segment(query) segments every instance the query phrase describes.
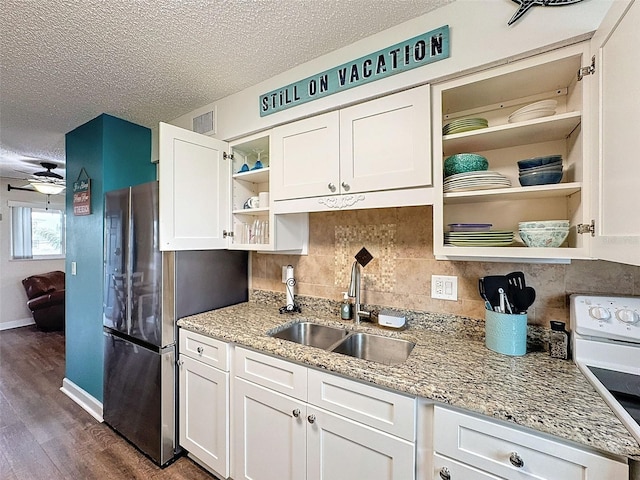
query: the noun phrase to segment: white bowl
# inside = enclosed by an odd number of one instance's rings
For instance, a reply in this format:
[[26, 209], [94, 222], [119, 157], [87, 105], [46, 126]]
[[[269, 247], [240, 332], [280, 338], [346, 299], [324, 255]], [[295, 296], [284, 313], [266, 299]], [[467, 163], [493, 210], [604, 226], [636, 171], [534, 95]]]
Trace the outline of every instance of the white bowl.
[[538, 220], [531, 221], [519, 222], [519, 229], [524, 229], [547, 228], [569, 228], [570, 224], [570, 220], [550, 220], [546, 221]]
[[524, 231], [520, 230], [519, 234], [523, 242], [529, 247], [546, 247], [553, 248], [560, 247], [567, 237], [569, 232], [569, 230], [557, 229], [555, 230], [534, 230]]

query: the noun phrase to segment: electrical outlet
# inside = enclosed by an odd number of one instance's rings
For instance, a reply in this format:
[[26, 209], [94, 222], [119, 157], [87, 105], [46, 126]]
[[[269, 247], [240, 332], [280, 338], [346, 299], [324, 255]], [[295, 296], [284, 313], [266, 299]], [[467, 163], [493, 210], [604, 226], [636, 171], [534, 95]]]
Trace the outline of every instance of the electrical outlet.
[[434, 299], [442, 299], [446, 300], [457, 301], [457, 276], [451, 276], [431, 275], [431, 297]]

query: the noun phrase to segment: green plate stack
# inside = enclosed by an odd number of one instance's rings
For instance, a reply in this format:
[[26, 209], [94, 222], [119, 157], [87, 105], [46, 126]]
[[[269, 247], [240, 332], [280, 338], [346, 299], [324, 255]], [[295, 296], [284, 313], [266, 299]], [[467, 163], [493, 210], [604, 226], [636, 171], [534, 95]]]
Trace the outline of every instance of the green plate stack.
[[488, 127], [488, 121], [483, 118], [469, 118], [467, 119], [461, 119], [455, 120], [447, 124], [443, 128], [443, 135], [448, 135], [465, 132]]

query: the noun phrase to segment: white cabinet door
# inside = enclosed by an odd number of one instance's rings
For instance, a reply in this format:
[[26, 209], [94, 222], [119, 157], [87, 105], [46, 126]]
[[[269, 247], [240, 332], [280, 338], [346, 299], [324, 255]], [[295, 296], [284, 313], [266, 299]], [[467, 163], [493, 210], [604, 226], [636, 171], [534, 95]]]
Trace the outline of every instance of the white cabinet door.
[[225, 478], [229, 476], [229, 374], [181, 354], [180, 359], [179, 385], [180, 417], [179, 435], [180, 445], [202, 462], [209, 468]]
[[379, 480], [411, 480], [415, 478], [414, 444], [320, 409], [309, 406], [307, 414], [308, 469], [307, 480], [352, 480], [356, 479]]
[[343, 193], [357, 193], [431, 185], [430, 100], [429, 84], [350, 107], [340, 111], [340, 186]]
[[234, 381], [234, 468], [234, 480], [304, 480], [306, 475], [306, 408], [304, 403], [236, 377]]
[[271, 176], [272, 200], [281, 200], [330, 195], [338, 192], [340, 182], [339, 161], [339, 115], [337, 111], [298, 121], [273, 129], [271, 141]]
[[615, 2], [603, 24], [592, 40], [592, 51], [596, 59], [596, 74], [584, 78], [582, 82], [591, 82], [592, 94], [594, 150], [592, 154], [595, 162], [592, 186], [592, 211], [594, 215], [596, 231], [592, 244], [592, 257], [640, 266], [640, 214], [638, 208], [638, 192], [640, 177], [640, 164], [637, 154], [640, 150], [640, 118], [638, 114], [640, 110], [640, 63], [629, 57], [629, 52], [637, 52], [640, 48], [640, 2], [634, 2]]
[[230, 209], [229, 200], [230, 177], [231, 173], [229, 161], [223, 158], [223, 153], [229, 148], [225, 142], [160, 122], [159, 131], [159, 209], [160, 213], [159, 226], [160, 250], [227, 249], [228, 241], [223, 235], [223, 230], [229, 230]]

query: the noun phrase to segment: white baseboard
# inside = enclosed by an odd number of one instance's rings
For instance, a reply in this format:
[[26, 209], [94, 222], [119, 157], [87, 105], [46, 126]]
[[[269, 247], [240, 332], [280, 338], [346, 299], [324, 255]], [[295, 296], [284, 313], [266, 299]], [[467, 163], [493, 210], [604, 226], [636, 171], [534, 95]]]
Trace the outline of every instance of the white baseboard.
[[103, 423], [103, 405], [94, 397], [79, 387], [74, 383], [66, 378], [63, 379], [63, 384], [60, 390], [86, 411], [98, 421]]
[[22, 327], [34, 324], [36, 323], [32, 317], [26, 317], [28, 318], [19, 319], [14, 321], [4, 322], [0, 323], [0, 331]]

